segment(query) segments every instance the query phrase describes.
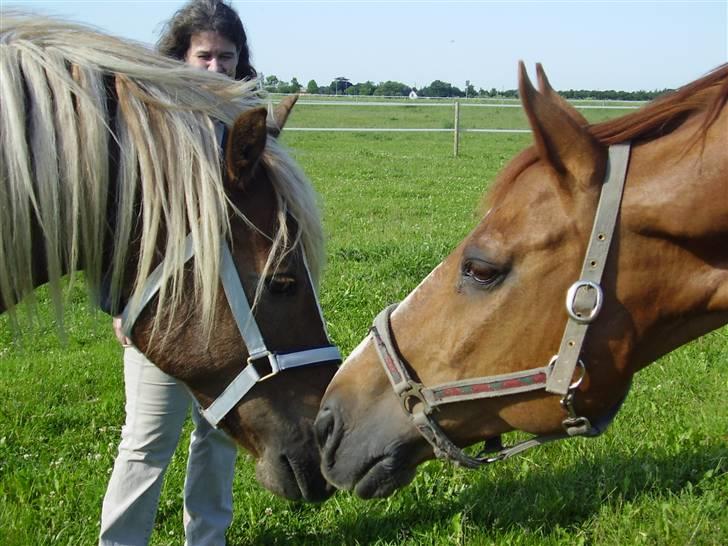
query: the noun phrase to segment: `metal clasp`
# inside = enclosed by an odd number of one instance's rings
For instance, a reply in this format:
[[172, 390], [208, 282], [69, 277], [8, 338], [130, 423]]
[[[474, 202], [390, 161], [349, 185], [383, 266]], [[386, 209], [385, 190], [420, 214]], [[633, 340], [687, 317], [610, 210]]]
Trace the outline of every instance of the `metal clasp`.
[[[601, 310], [603, 302], [603, 292], [600, 285], [591, 281], [580, 280], [571, 285], [567, 292], [566, 299], [566, 309], [569, 316], [578, 323], [585, 324], [591, 323], [598, 315]], [[578, 311], [574, 308], [578, 292], [582, 288], [592, 289], [595, 293], [595, 300], [591, 308], [585, 316], [582, 311]]]
[[[280, 369], [276, 353], [274, 353], [267, 350], [263, 352], [250, 355], [247, 360], [248, 365], [252, 366], [258, 375], [259, 376], [258, 381], [263, 381], [272, 377], [279, 373]], [[254, 364], [254, 362], [264, 360], [262, 359], [267, 359], [270, 369], [259, 370]]]
[[581, 384], [586, 373], [585, 366], [582, 360], [578, 360], [577, 364], [580, 374], [578, 378], [572, 381], [566, 395], [561, 399], [560, 403], [562, 407], [567, 413], [567, 417], [561, 422], [564, 429], [569, 436], [589, 435], [592, 428], [590, 421], [586, 417], [578, 416], [574, 408], [574, 396], [578, 388]]
[[[584, 362], [579, 358], [576, 363], [576, 367], [580, 371], [579, 376], [576, 380], [572, 380], [572, 382], [569, 386], [568, 390], [573, 391], [578, 388], [581, 384], [585, 375], [586, 371]], [[556, 354], [551, 358], [547, 367], [547, 373], [549, 376], [552, 372], [559, 358], [559, 354]]]
[[416, 406], [420, 403], [423, 407], [422, 413], [429, 415], [432, 409], [429, 403], [426, 399], [422, 391], [424, 387], [421, 383], [416, 382], [411, 379], [400, 383], [394, 388], [402, 407], [407, 414], [414, 415]]

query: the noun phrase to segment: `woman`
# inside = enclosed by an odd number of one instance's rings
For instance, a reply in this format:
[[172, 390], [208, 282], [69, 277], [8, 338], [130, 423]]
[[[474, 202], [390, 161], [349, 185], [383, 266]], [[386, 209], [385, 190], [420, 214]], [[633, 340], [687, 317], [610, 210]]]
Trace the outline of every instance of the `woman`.
[[[100, 545], [147, 545], [153, 528], [164, 474], [178, 443], [181, 431], [191, 406], [194, 428], [191, 437], [184, 491], [184, 511], [183, 520], [187, 546], [225, 545], [225, 533], [232, 520], [232, 487], [237, 449], [234, 443], [225, 433], [210, 426], [200, 414], [190, 395], [182, 383], [164, 373], [142, 355], [121, 332], [121, 320], [117, 316], [114, 320], [114, 329], [117, 337], [124, 347], [124, 373], [126, 404], [126, 419], [117, 456], [102, 507]], [[179, 59], [200, 69], [221, 73], [236, 79], [257, 76], [251, 64], [246, 35], [241, 20], [235, 11], [221, 0], [191, 0], [177, 12], [166, 25], [157, 46], [162, 54]]]

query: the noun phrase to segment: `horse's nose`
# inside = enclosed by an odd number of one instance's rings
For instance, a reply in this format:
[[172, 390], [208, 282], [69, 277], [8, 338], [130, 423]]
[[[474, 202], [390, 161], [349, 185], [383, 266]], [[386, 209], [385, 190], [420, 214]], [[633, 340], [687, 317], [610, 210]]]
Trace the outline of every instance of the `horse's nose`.
[[334, 453], [342, 435], [341, 419], [337, 418], [338, 413], [335, 404], [329, 400], [320, 410], [314, 424], [314, 431], [317, 442], [322, 455], [322, 462], [326, 463]]

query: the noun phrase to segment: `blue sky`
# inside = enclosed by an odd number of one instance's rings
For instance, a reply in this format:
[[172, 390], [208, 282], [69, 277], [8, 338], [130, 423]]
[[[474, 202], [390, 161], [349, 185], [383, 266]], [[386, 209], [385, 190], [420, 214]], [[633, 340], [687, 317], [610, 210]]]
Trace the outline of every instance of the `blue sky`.
[[[650, 90], [677, 87], [698, 77], [728, 60], [728, 0], [656, 1], [441, 1], [284, 1], [269, 0], [263, 1], [233, 1], [248, 32], [254, 65], [258, 71], [287, 81], [295, 76], [304, 86], [311, 78], [323, 85], [342, 75], [353, 82], [393, 80], [421, 87], [438, 78], [463, 88], [467, 79], [477, 88], [515, 89], [517, 61], [522, 58], [533, 72], [534, 62], [542, 62], [555, 88]], [[162, 23], [185, 2], [175, 0], [113, 0], [65, 1], [0, 0], [3, 8], [18, 7], [88, 23], [115, 34], [148, 43], [155, 42]]]

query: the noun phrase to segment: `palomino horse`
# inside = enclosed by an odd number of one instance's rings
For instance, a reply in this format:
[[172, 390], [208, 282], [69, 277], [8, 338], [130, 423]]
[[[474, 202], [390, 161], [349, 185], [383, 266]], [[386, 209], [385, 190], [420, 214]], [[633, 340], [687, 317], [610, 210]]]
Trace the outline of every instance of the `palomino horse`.
[[[2, 148], [0, 179], [0, 311], [10, 311], [38, 285], [49, 281], [60, 309], [59, 277], [84, 269], [93, 295], [98, 298], [100, 285], [106, 286], [112, 311], [124, 310], [125, 328], [139, 349], [162, 369], [187, 384], [211, 423], [221, 426], [257, 458], [258, 481], [274, 492], [293, 499], [324, 500], [334, 491], [322, 477], [312, 426], [324, 389], [334, 373], [338, 350], [330, 345], [314, 288], [322, 263], [322, 231], [314, 192], [303, 174], [266, 129], [266, 112], [255, 95], [253, 82], [234, 82], [155, 55], [147, 49], [70, 24], [20, 15], [3, 14], [0, 38], [1, 67], [0, 140]], [[225, 159], [221, 162], [216, 128], [221, 123], [231, 127], [225, 137]], [[287, 114], [285, 106], [275, 121], [283, 123]]]
[[[538, 65], [539, 91], [533, 88], [521, 63], [518, 90], [536, 142], [507, 165], [487, 197], [488, 211], [474, 230], [395, 310], [387, 309], [375, 321], [370, 334], [347, 359], [327, 389], [315, 427], [322, 454], [322, 470], [328, 480], [363, 497], [385, 496], [412, 480], [417, 465], [435, 455], [447, 457], [469, 468], [500, 460], [532, 446], [565, 436], [598, 434], [608, 425], [627, 393], [634, 374], [664, 354], [728, 321], [728, 64], [630, 115], [592, 126], [553, 91]], [[525, 431], [536, 437], [506, 449], [500, 443], [500, 434], [513, 430]], [[485, 440], [484, 452], [477, 456], [467, 455], [460, 447]]]

